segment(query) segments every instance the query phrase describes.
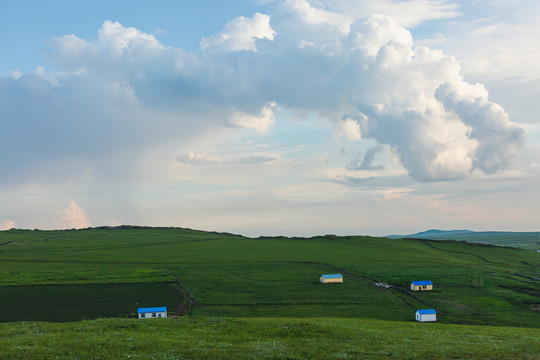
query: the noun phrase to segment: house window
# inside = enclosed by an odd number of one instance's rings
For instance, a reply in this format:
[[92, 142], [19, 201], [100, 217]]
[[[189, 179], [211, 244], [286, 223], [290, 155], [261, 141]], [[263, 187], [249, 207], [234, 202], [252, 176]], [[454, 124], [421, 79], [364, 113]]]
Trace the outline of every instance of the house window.
[[145, 318], [145, 313], [141, 313], [140, 316], [141, 318]]
[[158, 313], [158, 317], [160, 317], [161, 319], [162, 315], [161, 312], [159, 315]]
[[423, 285], [422, 288], [425, 289], [428, 287], [425, 285]]
[[156, 317], [156, 313], [152, 313], [152, 317]]

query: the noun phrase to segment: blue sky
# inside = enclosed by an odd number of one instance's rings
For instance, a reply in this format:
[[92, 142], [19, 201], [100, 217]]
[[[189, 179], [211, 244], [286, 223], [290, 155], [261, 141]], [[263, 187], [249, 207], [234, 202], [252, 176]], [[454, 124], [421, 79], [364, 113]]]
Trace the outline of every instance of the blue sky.
[[0, 1], [0, 175], [0, 230], [13, 227], [50, 229], [125, 224], [186, 227], [238, 233], [249, 236], [270, 235], [360, 234], [381, 235], [418, 232], [429, 228], [451, 229], [535, 231], [540, 210], [540, 119], [540, 76], [539, 59], [540, 5], [536, 1], [482, 0], [471, 1], [433, 0], [381, 0], [361, 2], [351, 0], [221, 1], [77, 1]]

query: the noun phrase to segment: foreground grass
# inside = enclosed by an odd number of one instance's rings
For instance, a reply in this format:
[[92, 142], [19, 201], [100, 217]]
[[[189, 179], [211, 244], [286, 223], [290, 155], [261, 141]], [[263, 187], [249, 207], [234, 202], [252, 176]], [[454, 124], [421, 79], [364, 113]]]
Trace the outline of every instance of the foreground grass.
[[233, 319], [229, 318], [191, 318], [151, 320], [121, 319], [102, 319], [70, 323], [51, 323], [29, 322], [0, 324], [0, 359], [9, 359], [294, 359], [383, 359], [388, 358], [411, 359], [537, 359], [540, 352], [540, 329], [438, 324], [423, 324], [412, 322], [394, 322], [374, 320], [326, 318], [321, 319], [267, 318]]

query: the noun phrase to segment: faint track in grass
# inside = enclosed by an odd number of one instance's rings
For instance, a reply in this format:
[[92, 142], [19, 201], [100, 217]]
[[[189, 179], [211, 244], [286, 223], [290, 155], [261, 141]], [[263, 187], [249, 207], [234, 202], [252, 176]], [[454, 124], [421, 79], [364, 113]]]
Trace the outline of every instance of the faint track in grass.
[[0, 262], [6, 262], [29, 263], [48, 263], [71, 264], [100, 264], [117, 265], [115, 264], [124, 265], [176, 265], [176, 263], [150, 262], [144, 262], [122, 261], [118, 262], [108, 261], [99, 261], [77, 260], [52, 260], [30, 259], [16, 259], [0, 258]]
[[[122, 245], [108, 246], [84, 247], [76, 248], [64, 248], [52, 247], [45, 249], [40, 249], [40, 252], [71, 252], [84, 251], [107, 250], [113, 250], [135, 248], [148, 247], [168, 245], [172, 245], [186, 243], [191, 243], [206, 242], [220, 240], [222, 240], [218, 238], [212, 238], [208, 239], [182, 240], [159, 242], [139, 244]], [[14, 249], [10, 252], [26, 252], [26, 249]], [[46, 241], [56, 239], [59, 237], [51, 238], [39, 240], [40, 241]]]
[[[475, 254], [466, 252], [451, 250], [447, 250], [439, 248], [435, 246], [429, 242], [427, 241], [431, 241], [435, 242], [437, 240], [416, 239], [410, 239], [412, 240], [416, 240], [423, 243], [429, 247], [444, 252], [452, 253], [461, 254], [472, 256], [477, 258], [487, 263], [491, 264], [495, 264], [504, 265], [504, 263], [490, 261], [488, 260], [484, 257], [480, 255]], [[480, 245], [489, 246], [489, 245], [480, 244]]]
[[308, 301], [302, 302], [264, 302], [242, 303], [198, 303], [197, 306], [205, 307], [218, 306], [216, 307], [227, 306], [291, 306], [314, 305], [366, 305], [366, 302], [322, 302]]
[[196, 304], [197, 300], [193, 294], [180, 280], [176, 274], [168, 268], [166, 270], [175, 278], [176, 282], [173, 287], [178, 294], [180, 298], [179, 302], [176, 308], [177, 314], [181, 316], [187, 315], [190, 311], [192, 306]]

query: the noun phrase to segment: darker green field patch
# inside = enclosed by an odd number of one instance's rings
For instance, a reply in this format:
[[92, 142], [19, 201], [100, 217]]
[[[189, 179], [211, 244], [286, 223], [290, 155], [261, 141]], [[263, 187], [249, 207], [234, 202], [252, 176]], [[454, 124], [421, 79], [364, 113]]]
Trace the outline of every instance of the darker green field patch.
[[50, 321], [54, 322], [73, 321], [103, 317], [135, 316], [138, 307], [159, 306], [167, 306], [170, 311], [174, 311], [179, 299], [177, 294], [169, 283], [141, 283], [136, 284], [70, 285], [24, 286], [16, 286], [0, 287], [0, 322], [27, 321]]

